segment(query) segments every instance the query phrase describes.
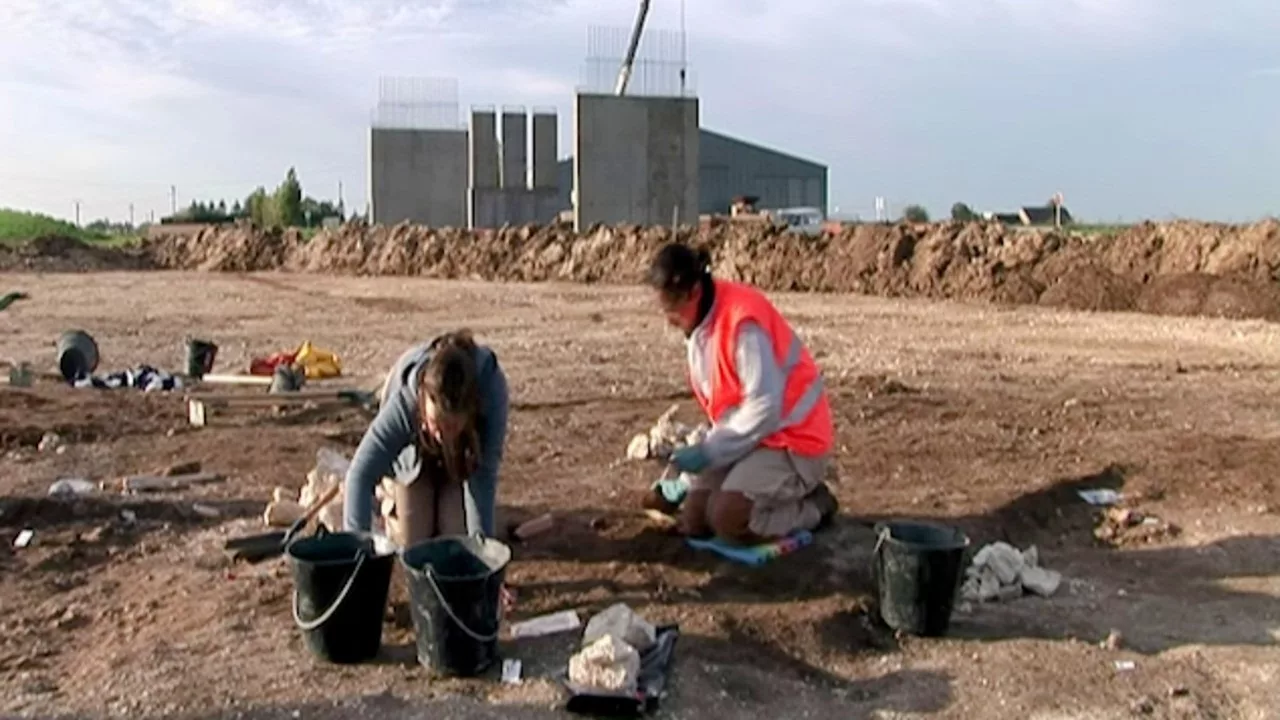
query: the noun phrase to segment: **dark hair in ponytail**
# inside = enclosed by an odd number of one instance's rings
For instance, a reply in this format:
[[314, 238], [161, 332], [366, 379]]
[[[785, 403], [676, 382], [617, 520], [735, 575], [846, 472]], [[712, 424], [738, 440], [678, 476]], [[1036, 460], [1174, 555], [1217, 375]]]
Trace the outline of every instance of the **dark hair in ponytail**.
[[[428, 400], [443, 414], [464, 417], [465, 425], [457, 447], [441, 448], [446, 467], [451, 476], [458, 481], [465, 480], [475, 469], [479, 453], [478, 425], [481, 405], [475, 352], [477, 347], [470, 331], [465, 329], [440, 335], [432, 344], [432, 355], [421, 375], [418, 397], [420, 418], [426, 418]], [[423, 446], [430, 446], [434, 442], [424, 433]]]
[[673, 241], [662, 247], [651, 262], [648, 274], [648, 285], [669, 297], [685, 297], [697, 286], [701, 285], [705, 288], [712, 283], [710, 252], [704, 247], [693, 248], [681, 242]]

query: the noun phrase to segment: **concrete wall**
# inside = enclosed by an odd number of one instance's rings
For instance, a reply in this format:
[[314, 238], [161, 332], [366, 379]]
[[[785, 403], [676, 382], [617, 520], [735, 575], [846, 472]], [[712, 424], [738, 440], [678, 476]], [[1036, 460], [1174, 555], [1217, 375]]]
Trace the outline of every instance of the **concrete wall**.
[[555, 113], [535, 112], [532, 117], [532, 187], [536, 189], [556, 188], [559, 184], [557, 169], [558, 139], [558, 117]]
[[496, 133], [497, 127], [495, 111], [487, 110], [472, 110], [469, 137], [469, 187], [496, 188], [500, 186], [500, 170], [498, 146]]
[[504, 110], [502, 114], [501, 143], [501, 187], [505, 189], [528, 188], [527, 115], [523, 110]]
[[595, 223], [625, 223], [670, 225], [675, 207], [681, 223], [696, 223], [699, 205], [698, 170], [699, 149], [698, 102], [696, 98], [621, 97], [611, 95], [578, 94], [575, 105], [575, 187], [577, 191], [575, 226], [581, 230]]
[[468, 133], [464, 130], [423, 130], [371, 128], [370, 145], [370, 195], [372, 222], [388, 224], [409, 221], [437, 227], [449, 226], [462, 227], [467, 223], [468, 149]]
[[473, 188], [470, 192], [469, 201], [473, 228], [494, 228], [506, 225], [519, 225], [529, 223], [544, 225], [553, 222], [560, 209], [556, 188], [539, 189]]

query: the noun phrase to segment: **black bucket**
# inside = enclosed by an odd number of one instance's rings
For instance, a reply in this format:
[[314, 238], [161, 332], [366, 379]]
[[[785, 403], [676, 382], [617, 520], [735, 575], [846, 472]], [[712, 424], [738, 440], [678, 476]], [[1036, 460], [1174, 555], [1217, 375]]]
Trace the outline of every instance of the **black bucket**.
[[56, 342], [57, 361], [61, 374], [69, 383], [90, 376], [98, 366], [99, 360], [98, 346], [92, 337], [82, 330], [71, 330], [63, 333]]
[[417, 656], [421, 665], [442, 676], [469, 677], [481, 674], [498, 660], [497, 641], [502, 615], [501, 590], [512, 551], [503, 542], [487, 538], [455, 536], [428, 540], [403, 550], [401, 558], [409, 584], [410, 606], [416, 634]]
[[186, 359], [187, 375], [192, 378], [198, 379], [211, 372], [215, 362], [218, 346], [210, 341], [188, 338], [186, 342]]
[[373, 659], [379, 651], [394, 559], [394, 553], [378, 554], [372, 536], [356, 533], [329, 533], [293, 541], [286, 550], [292, 567], [295, 584], [293, 614], [296, 625], [302, 630], [309, 649], [319, 658], [335, 663], [357, 663]]
[[878, 538], [873, 555], [874, 572], [877, 584], [881, 618], [892, 628], [912, 635], [937, 636], [945, 634], [949, 626], [952, 610], [962, 582], [965, 554], [970, 542], [967, 536], [957, 528], [925, 522], [896, 521], [876, 524], [875, 530]]

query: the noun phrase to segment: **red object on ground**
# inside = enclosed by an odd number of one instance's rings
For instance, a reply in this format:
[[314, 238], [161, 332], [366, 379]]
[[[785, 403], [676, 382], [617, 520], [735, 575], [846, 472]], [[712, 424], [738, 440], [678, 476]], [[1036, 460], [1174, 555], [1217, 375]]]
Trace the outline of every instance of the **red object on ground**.
[[256, 357], [251, 359], [249, 371], [251, 375], [269, 376], [273, 375], [276, 368], [282, 365], [288, 365], [293, 363], [296, 357], [296, 353], [290, 352], [279, 352], [266, 357]]

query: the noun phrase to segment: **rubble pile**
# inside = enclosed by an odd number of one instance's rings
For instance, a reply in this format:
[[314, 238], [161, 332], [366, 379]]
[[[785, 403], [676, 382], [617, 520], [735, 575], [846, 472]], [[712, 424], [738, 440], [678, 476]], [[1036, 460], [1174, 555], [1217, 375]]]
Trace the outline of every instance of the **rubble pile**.
[[996, 542], [985, 546], [975, 554], [961, 589], [961, 595], [966, 600], [978, 602], [1011, 600], [1020, 597], [1028, 592], [1045, 597], [1051, 596], [1057, 591], [1062, 579], [1059, 572], [1040, 567], [1037, 547], [1031, 546], [1021, 552], [1007, 543]]

